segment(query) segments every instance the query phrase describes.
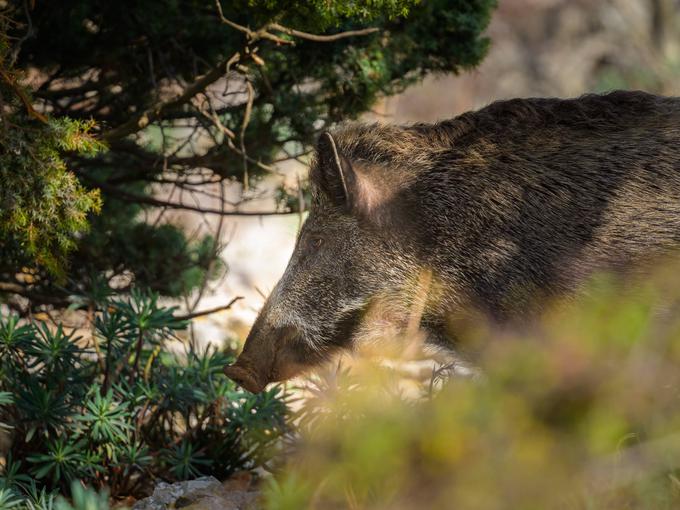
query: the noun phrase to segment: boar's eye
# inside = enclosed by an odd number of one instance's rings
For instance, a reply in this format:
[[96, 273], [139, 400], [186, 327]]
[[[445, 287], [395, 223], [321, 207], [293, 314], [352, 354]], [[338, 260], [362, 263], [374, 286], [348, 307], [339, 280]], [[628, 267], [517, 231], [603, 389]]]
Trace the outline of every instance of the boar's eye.
[[313, 250], [320, 248], [323, 243], [323, 239], [318, 237], [312, 237], [310, 238], [309, 238], [306, 244], [308, 249]]

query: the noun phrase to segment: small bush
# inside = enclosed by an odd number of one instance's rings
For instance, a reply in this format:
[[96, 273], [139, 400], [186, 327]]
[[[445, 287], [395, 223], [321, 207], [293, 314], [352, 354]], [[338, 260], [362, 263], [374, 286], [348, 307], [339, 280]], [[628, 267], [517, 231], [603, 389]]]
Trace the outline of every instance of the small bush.
[[94, 318], [91, 330], [80, 336], [62, 326], [35, 322], [23, 323], [16, 315], [0, 316], [0, 423], [11, 435], [11, 444], [4, 467], [0, 471], [0, 496], [11, 503], [15, 499], [43, 489], [68, 494], [72, 482], [76, 480], [99, 489], [106, 488], [113, 497], [142, 494], [159, 478], [172, 481], [210, 474], [223, 478], [233, 471], [267, 465], [271, 458], [271, 449], [287, 429], [285, 400], [278, 387], [256, 396], [241, 391], [222, 374], [223, 366], [232, 361], [229, 355], [213, 350], [200, 353], [190, 346], [181, 354], [171, 352], [164, 344], [187, 325], [173, 316], [173, 310], [159, 306], [156, 296], [134, 291], [129, 299], [111, 301]]

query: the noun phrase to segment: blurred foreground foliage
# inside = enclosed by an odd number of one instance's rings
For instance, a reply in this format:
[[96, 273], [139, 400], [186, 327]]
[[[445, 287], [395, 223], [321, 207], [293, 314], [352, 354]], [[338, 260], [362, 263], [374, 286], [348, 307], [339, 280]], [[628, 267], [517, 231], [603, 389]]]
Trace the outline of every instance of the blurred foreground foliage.
[[301, 413], [301, 443], [285, 469], [267, 489], [267, 508], [272, 509], [490, 509], [643, 509], [668, 510], [680, 507], [680, 280], [677, 263], [659, 272], [648, 282], [623, 288], [615, 278], [598, 278], [582, 298], [554, 310], [531, 327], [516, 332], [470, 327], [462, 339], [482, 351], [479, 362], [483, 375], [479, 378], [450, 378], [443, 386], [439, 371], [431, 382], [437, 391], [423, 385], [420, 399], [407, 398], [402, 379], [392, 369], [361, 359], [348, 370], [330, 374], [315, 385]]
[[[278, 387], [253, 397], [238, 388], [222, 374], [222, 367], [233, 359], [216, 351], [198, 352], [189, 344], [183, 352], [177, 350], [184, 344], [172, 338], [186, 323], [173, 317], [173, 309], [159, 307], [156, 296], [133, 291], [128, 299], [111, 300], [94, 319], [92, 331], [83, 330], [80, 335], [59, 325], [20, 321], [16, 315], [0, 316], [0, 426], [10, 442], [0, 467], [0, 501], [22, 501], [43, 510], [56, 501], [57, 494], [69, 494], [73, 481], [107, 491], [113, 498], [147, 493], [157, 479], [182, 480], [208, 474], [223, 478], [236, 470], [266, 466], [276, 450], [275, 443], [287, 429], [287, 407]], [[78, 492], [72, 494], [77, 509], [79, 498], [91, 498]], [[167, 343], [175, 341], [175, 350], [168, 349]]]
[[[80, 483], [74, 482], [71, 486], [72, 501], [70, 501], [54, 493], [49, 492], [44, 489], [39, 490], [36, 484], [32, 483], [25, 496], [21, 496], [12, 490], [5, 487], [0, 487], [0, 509], [5, 510], [108, 510], [110, 507], [108, 491], [104, 490], [99, 492], [87, 487], [83, 487]], [[116, 510], [127, 510], [127, 507], [115, 506]]]

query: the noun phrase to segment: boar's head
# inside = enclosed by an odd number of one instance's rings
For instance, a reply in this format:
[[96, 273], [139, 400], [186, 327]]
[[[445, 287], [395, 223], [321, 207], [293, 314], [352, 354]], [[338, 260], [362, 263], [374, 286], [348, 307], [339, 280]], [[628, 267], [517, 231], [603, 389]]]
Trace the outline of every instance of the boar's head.
[[251, 392], [261, 392], [269, 382], [285, 380], [325, 360], [337, 350], [351, 347], [367, 307], [376, 296], [399, 291], [415, 265], [409, 256], [404, 244], [408, 227], [404, 212], [409, 207], [403, 193], [408, 185], [408, 178], [394, 169], [386, 168], [368, 157], [351, 160], [346, 156], [348, 141], [325, 133], [320, 137], [311, 171], [312, 204], [308, 216], [298, 236], [294, 252], [284, 274], [266, 301], [248, 336], [242, 353], [234, 364], [225, 368], [226, 375]]

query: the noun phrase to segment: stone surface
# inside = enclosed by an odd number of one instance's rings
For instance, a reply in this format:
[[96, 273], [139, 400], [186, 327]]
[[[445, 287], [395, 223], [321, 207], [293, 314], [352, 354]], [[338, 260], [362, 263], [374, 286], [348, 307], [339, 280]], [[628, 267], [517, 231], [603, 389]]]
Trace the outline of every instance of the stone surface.
[[193, 480], [171, 484], [162, 482], [157, 485], [152, 496], [139, 501], [133, 506], [133, 510], [167, 510], [172, 509], [195, 510], [258, 510], [258, 492], [249, 490], [252, 480], [244, 475], [234, 481], [227, 481], [224, 485], [213, 477], [204, 477]]

